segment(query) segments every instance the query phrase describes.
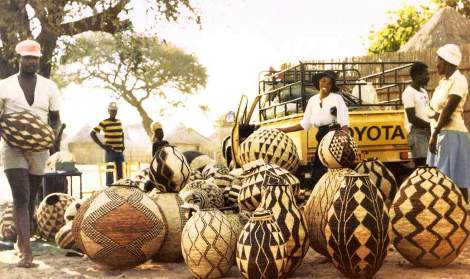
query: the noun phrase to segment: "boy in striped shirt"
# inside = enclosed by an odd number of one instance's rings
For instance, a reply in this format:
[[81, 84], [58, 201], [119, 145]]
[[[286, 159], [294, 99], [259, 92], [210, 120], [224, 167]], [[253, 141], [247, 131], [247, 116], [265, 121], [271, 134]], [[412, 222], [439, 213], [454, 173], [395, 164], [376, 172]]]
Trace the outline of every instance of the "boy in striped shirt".
[[[124, 140], [124, 135], [121, 121], [116, 118], [117, 112], [118, 110], [116, 102], [111, 102], [108, 107], [109, 118], [101, 121], [91, 132], [90, 135], [95, 142], [102, 148], [105, 150], [105, 160], [107, 164], [106, 177], [106, 185], [111, 185], [114, 179], [112, 170], [116, 167], [116, 175], [118, 180], [122, 178], [123, 176], [122, 164], [124, 160], [124, 156], [123, 153], [125, 149]], [[96, 134], [102, 131], [104, 135], [104, 143], [100, 141]]]

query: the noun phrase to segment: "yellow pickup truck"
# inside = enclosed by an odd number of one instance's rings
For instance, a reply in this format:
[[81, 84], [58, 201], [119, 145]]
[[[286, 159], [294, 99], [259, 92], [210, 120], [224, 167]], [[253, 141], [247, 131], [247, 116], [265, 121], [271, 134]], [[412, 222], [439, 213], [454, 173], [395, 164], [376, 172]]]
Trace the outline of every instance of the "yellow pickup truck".
[[[348, 107], [350, 116], [350, 132], [358, 143], [359, 150], [358, 161], [367, 158], [376, 157], [387, 165], [399, 178], [409, 173], [409, 149], [407, 141], [407, 132], [404, 126], [404, 113], [400, 97], [401, 93], [410, 82], [408, 72], [413, 62], [361, 62], [357, 63], [302, 63], [279, 72], [263, 74], [259, 82], [259, 93], [250, 105], [246, 96], [241, 99], [232, 132], [231, 143], [225, 145], [231, 148], [230, 157], [234, 158], [235, 164], [239, 165], [239, 145], [251, 132], [260, 127], [277, 127], [288, 126], [299, 123], [303, 116], [303, 112], [310, 97], [318, 93], [314, 88], [311, 79], [312, 75], [324, 70], [335, 70], [338, 76], [337, 84], [341, 89], [341, 94]], [[309, 179], [311, 157], [315, 154], [317, 143], [314, 136], [317, 131], [313, 130], [288, 133], [297, 147], [301, 161], [301, 167], [297, 176], [301, 179]], [[225, 150], [225, 154], [230, 153]]]

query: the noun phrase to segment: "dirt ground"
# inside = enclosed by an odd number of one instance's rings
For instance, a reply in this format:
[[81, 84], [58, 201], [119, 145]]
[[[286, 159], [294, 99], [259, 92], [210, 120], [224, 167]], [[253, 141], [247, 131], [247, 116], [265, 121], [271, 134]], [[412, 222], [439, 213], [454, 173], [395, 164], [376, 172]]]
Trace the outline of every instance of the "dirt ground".
[[[52, 243], [34, 241], [33, 246], [35, 257], [35, 262], [40, 266], [34, 269], [24, 269], [16, 268], [14, 264], [17, 259], [13, 250], [0, 252], [0, 279], [34, 279], [47, 278], [51, 279], [74, 278], [139, 278], [146, 279], [169, 278], [188, 279], [192, 277], [184, 263], [166, 264], [147, 263], [131, 270], [121, 271], [108, 271], [101, 268], [85, 257], [65, 257], [66, 251], [59, 249]], [[467, 244], [466, 249], [453, 263], [444, 268], [434, 269], [417, 268], [406, 262], [395, 250], [389, 253], [383, 266], [374, 278], [378, 279], [401, 278], [413, 279], [434, 278], [470, 278], [470, 244]], [[291, 278], [345, 278], [334, 267], [331, 263], [322, 263], [323, 257], [310, 249], [302, 265]], [[236, 266], [233, 266], [226, 278], [241, 278]]]

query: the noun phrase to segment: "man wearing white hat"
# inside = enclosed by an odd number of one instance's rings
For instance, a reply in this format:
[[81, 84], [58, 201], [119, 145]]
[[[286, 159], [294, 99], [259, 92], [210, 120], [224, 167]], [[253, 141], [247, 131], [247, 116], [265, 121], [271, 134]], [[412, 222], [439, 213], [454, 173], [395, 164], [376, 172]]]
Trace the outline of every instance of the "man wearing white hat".
[[[123, 176], [123, 168], [122, 166], [124, 159], [123, 153], [125, 148], [124, 141], [124, 134], [121, 121], [116, 118], [118, 110], [117, 103], [115, 102], [109, 102], [108, 108], [109, 118], [103, 120], [91, 131], [90, 136], [105, 152], [105, 160], [107, 164], [106, 169], [106, 185], [111, 185], [114, 181], [114, 172], [116, 172], [116, 177], [119, 181]], [[104, 135], [104, 143], [99, 140], [96, 135], [102, 131]]]
[[[19, 72], [5, 79], [0, 82], [0, 110], [5, 114], [24, 111], [29, 111], [45, 123], [50, 122], [52, 128], [57, 131], [60, 123], [59, 106], [59, 91], [57, 85], [51, 80], [41, 76], [37, 72], [41, 55], [41, 46], [35, 40], [26, 40], [19, 43], [15, 49], [20, 56]], [[12, 191], [14, 210], [14, 218], [17, 235], [17, 244], [20, 260], [17, 265], [24, 268], [34, 267], [30, 241], [30, 227], [35, 208], [34, 204], [38, 189], [42, 182], [46, 161], [49, 155], [48, 150], [36, 152], [27, 151], [7, 145], [3, 140], [0, 146], [5, 172]]]
[[470, 188], [470, 137], [462, 116], [466, 99], [468, 94], [468, 85], [466, 77], [458, 70], [462, 57], [459, 46], [452, 44], [446, 44], [437, 50], [437, 73], [443, 76], [435, 90], [430, 102], [429, 114], [431, 121], [432, 134], [429, 143], [429, 152], [427, 160], [428, 165], [437, 167], [453, 180], [461, 189], [468, 203], [468, 193], [467, 189]]

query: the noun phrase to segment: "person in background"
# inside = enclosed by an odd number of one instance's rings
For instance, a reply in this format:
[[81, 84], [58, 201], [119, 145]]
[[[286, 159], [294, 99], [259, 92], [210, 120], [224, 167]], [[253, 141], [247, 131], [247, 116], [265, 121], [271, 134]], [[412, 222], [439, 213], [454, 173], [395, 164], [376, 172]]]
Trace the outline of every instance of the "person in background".
[[428, 149], [428, 144], [430, 137], [430, 126], [429, 119], [427, 115], [427, 108], [429, 104], [429, 99], [427, 91], [425, 89], [429, 81], [428, 66], [421, 62], [415, 62], [410, 69], [410, 75], [412, 79], [411, 85], [407, 86], [402, 95], [402, 100], [405, 111], [405, 126], [409, 133], [408, 136], [408, 142], [411, 150], [411, 154], [415, 164], [415, 166], [422, 166], [426, 164], [426, 160]]
[[[285, 133], [298, 131], [303, 129], [307, 131], [311, 128], [314, 127], [318, 128], [316, 139], [318, 144], [328, 132], [331, 124], [338, 124], [343, 129], [347, 130], [349, 121], [348, 109], [341, 95], [334, 93], [339, 91], [339, 89], [336, 85], [336, 73], [332, 71], [324, 71], [313, 76], [312, 81], [319, 93], [311, 97], [308, 102], [305, 110], [303, 118], [300, 123], [292, 126], [277, 128]], [[318, 147], [312, 162], [313, 168], [313, 174], [312, 178], [313, 184], [314, 186], [324, 173], [326, 173], [327, 169], [321, 162], [318, 156]]]
[[[14, 50], [20, 55], [19, 64], [19, 73], [0, 81], [0, 110], [5, 114], [24, 111], [29, 111], [45, 123], [49, 123], [55, 132], [59, 131], [60, 121], [59, 109], [60, 105], [60, 94], [56, 83], [38, 74], [39, 60], [42, 55], [40, 44], [33, 40], [20, 41]], [[24, 151], [18, 148], [12, 147], [2, 141], [1, 148], [4, 170], [12, 191], [14, 212], [14, 221], [17, 234], [17, 245], [19, 258], [18, 267], [28, 268], [35, 267], [30, 241], [32, 219], [34, 215], [36, 197], [43, 178], [46, 161], [50, 155], [48, 150], [36, 152], [32, 151]]]
[[[108, 107], [109, 118], [101, 121], [90, 133], [91, 138], [102, 148], [105, 150], [105, 160], [107, 164], [106, 179], [106, 185], [111, 185], [114, 180], [114, 174], [113, 169], [115, 168], [117, 181], [123, 177], [123, 170], [122, 165], [124, 161], [124, 155], [123, 153], [125, 149], [124, 138], [124, 134], [121, 121], [115, 117], [117, 116], [118, 108], [116, 102], [111, 102]], [[104, 135], [104, 143], [100, 141], [96, 134], [102, 131]]]
[[437, 69], [438, 73], [442, 78], [435, 90], [430, 102], [429, 111], [429, 116], [431, 119], [431, 129], [432, 133], [429, 142], [429, 151], [427, 159], [427, 164], [438, 168], [449, 177], [460, 187], [467, 202], [468, 202], [468, 188], [470, 188], [470, 137], [464, 122], [463, 117], [464, 104], [467, 98], [468, 92], [468, 83], [466, 78], [458, 69], [462, 56], [460, 49], [456, 44], [447, 44], [437, 49]]
[[152, 157], [154, 157], [158, 149], [169, 144], [167, 141], [163, 140], [164, 136], [164, 131], [163, 131], [161, 123], [157, 122], [152, 122], [150, 128], [153, 134], [151, 139], [152, 141]]

